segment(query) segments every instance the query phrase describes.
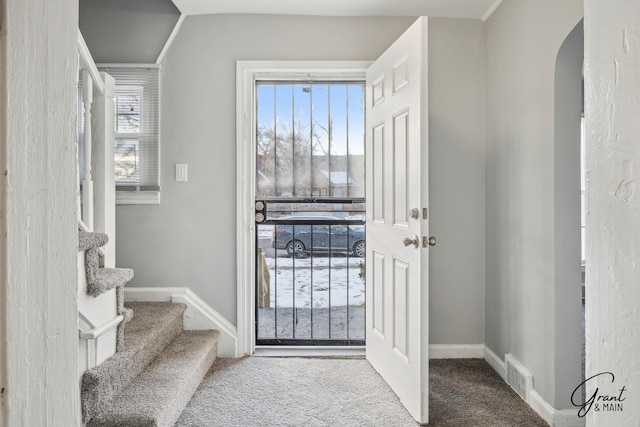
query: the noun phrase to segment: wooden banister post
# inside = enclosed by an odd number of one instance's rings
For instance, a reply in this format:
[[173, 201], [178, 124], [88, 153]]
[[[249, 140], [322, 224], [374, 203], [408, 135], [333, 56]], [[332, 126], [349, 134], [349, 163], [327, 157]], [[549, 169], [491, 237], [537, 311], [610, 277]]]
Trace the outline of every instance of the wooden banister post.
[[109, 243], [103, 247], [105, 253], [104, 262], [105, 267], [115, 267], [116, 226], [115, 221], [115, 203], [116, 203], [114, 151], [115, 147], [115, 107], [114, 103], [115, 87], [115, 81], [113, 77], [103, 72], [101, 74], [104, 85], [104, 94], [96, 91], [93, 106], [93, 117], [94, 165], [93, 173], [95, 196], [94, 230], [105, 233], [109, 236]]

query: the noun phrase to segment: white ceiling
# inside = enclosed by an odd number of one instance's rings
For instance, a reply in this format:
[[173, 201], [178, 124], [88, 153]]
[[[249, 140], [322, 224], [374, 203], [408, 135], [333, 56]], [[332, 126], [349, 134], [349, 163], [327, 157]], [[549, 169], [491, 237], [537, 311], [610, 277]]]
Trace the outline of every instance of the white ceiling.
[[240, 13], [302, 15], [335, 16], [421, 16], [486, 19], [498, 7], [502, 0], [172, 0], [181, 13], [186, 15]]

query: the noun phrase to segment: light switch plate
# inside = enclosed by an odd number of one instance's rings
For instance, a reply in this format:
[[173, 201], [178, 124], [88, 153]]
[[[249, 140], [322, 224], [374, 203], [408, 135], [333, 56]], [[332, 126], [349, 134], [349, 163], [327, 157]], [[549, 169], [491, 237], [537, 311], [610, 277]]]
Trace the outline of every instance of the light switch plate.
[[186, 164], [176, 164], [176, 181], [181, 182], [187, 182], [188, 180], [188, 165]]

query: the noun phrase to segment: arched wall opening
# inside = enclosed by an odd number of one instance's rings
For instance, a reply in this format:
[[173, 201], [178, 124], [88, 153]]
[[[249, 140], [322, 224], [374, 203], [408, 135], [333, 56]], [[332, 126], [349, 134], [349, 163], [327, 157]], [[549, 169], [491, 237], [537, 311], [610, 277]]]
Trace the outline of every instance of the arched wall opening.
[[584, 57], [584, 43], [583, 20], [571, 31], [561, 46], [556, 59], [554, 101], [554, 240], [555, 279], [554, 290], [555, 346], [554, 365], [556, 388], [554, 407], [559, 408], [571, 408], [571, 393], [580, 382], [583, 374], [582, 354], [583, 344], [582, 310], [581, 231], [581, 202], [580, 159], [581, 123], [583, 107], [583, 94], [582, 73]]

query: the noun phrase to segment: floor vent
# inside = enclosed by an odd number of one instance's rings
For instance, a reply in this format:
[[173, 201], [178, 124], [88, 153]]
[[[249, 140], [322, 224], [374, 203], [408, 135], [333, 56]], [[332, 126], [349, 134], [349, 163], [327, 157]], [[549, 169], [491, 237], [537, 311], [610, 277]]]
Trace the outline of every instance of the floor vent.
[[527, 401], [533, 387], [532, 384], [532, 376], [512, 355], [507, 353], [505, 356], [506, 370], [506, 382], [519, 394], [521, 398]]

